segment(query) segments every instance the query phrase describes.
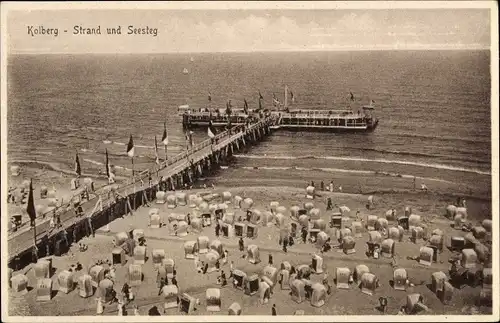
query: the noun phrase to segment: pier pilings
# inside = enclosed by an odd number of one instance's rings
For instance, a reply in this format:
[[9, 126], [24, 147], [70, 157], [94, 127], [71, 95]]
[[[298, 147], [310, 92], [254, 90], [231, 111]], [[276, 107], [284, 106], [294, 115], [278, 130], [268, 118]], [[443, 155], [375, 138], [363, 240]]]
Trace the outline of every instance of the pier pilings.
[[[39, 222], [36, 226], [37, 237], [34, 239], [32, 230], [26, 230], [15, 234], [8, 239], [9, 260], [9, 267], [18, 270], [40, 257], [63, 254], [68, 251], [71, 244], [78, 242], [82, 237], [94, 234], [96, 229], [106, 225], [116, 219], [132, 213], [137, 209], [155, 199], [157, 192], [162, 191], [167, 192], [184, 189], [184, 183], [191, 185], [198, 179], [207, 175], [220, 168], [221, 163], [226, 163], [232, 156], [261, 141], [271, 133], [270, 126], [276, 122], [276, 117], [268, 116], [255, 123], [246, 125], [239, 125], [219, 134], [214, 139], [209, 139], [163, 163], [158, 172], [144, 171], [133, 182], [112, 188], [108, 187], [103, 188], [101, 192], [96, 191], [91, 199], [81, 204], [82, 213], [78, 214], [73, 208], [67, 206], [56, 215], [61, 221], [61, 227], [50, 230], [48, 221]], [[148, 174], [158, 174], [157, 182], [150, 183]]]

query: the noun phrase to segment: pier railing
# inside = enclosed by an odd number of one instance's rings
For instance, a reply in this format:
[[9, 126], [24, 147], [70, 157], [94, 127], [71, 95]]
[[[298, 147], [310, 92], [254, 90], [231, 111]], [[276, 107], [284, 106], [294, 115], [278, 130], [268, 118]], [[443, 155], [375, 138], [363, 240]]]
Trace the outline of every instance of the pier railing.
[[[120, 193], [127, 195], [127, 193], [135, 193], [139, 190], [144, 189], [145, 181], [149, 183], [149, 177], [156, 172], [161, 171], [174, 164], [198, 152], [211, 145], [234, 135], [240, 132], [250, 131], [263, 124], [270, 124], [276, 121], [277, 118], [274, 114], [249, 125], [238, 125], [231, 128], [218, 134], [213, 138], [207, 139], [185, 151], [165, 160], [158, 165], [158, 169], [154, 170], [149, 169], [142, 171], [137, 175], [131, 178], [130, 182], [123, 184], [119, 184], [113, 188], [109, 183], [98, 187], [93, 192], [89, 192], [89, 197], [88, 201], [96, 200], [100, 198], [103, 204], [109, 204], [111, 198], [110, 194], [112, 190], [121, 195]], [[81, 191], [72, 196], [69, 201], [53, 208], [53, 209], [37, 216], [37, 219], [44, 219], [48, 216], [57, 216], [74, 208], [72, 204], [76, 197], [81, 203]], [[18, 227], [19, 233], [21, 235], [29, 221], [26, 221]], [[46, 232], [39, 232], [38, 235], [44, 234]]]

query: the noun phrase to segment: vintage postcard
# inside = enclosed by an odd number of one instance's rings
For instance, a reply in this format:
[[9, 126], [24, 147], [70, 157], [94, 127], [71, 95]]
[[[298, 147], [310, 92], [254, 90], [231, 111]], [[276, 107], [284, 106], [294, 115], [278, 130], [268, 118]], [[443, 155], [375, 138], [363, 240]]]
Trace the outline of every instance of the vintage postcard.
[[1, 105], [2, 322], [143, 322], [234, 321], [280, 321], [495, 321], [499, 320], [498, 178], [498, 8], [494, 1], [208, 2], [8, 2], [1, 5], [2, 74]]

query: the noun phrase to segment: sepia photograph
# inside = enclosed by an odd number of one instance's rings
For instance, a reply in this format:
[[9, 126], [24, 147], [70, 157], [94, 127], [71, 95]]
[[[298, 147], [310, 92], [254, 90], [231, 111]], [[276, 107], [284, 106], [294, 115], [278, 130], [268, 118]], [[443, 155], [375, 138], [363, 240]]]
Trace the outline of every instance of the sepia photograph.
[[235, 320], [265, 322], [294, 321], [499, 321], [498, 176], [498, 10], [496, 1], [347, 1], [179, 2], [2, 2], [1, 176], [2, 260], [2, 322], [146, 322], [231, 321]]

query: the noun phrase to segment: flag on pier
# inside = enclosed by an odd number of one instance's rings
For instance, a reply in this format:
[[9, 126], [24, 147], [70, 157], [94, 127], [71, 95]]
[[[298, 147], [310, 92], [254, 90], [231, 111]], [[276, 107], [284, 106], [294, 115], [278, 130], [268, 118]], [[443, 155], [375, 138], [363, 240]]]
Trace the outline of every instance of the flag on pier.
[[248, 104], [245, 98], [244, 101], [244, 107], [243, 107], [245, 115], [246, 114], [248, 114]]
[[291, 98], [291, 102], [294, 103], [295, 103], [295, 97], [292, 91], [290, 91]]
[[280, 105], [281, 105], [280, 101], [277, 99], [275, 93], [273, 93], [273, 105], [276, 107]]
[[350, 99], [351, 101], [355, 101], [354, 95], [351, 91], [350, 93]]
[[132, 136], [131, 134], [130, 137], [127, 147], [127, 155], [132, 158], [134, 157], [134, 153], [135, 149]]
[[81, 167], [79, 159], [79, 157], [78, 153], [76, 153], [75, 162], [75, 171], [76, 175], [81, 176]]
[[165, 146], [167, 146], [169, 142], [167, 131], [166, 122], [164, 122], [164, 129], [161, 141], [162, 141]]
[[209, 137], [209, 138], [213, 139], [215, 136], [215, 130], [213, 126], [212, 121], [210, 121], [209, 124], [207, 132]]
[[160, 163], [160, 161], [158, 153], [157, 139], [155, 135], [154, 139], [154, 143], [155, 157], [155, 161], [158, 166]]
[[262, 108], [262, 102], [261, 102], [263, 99], [263, 97], [259, 89], [259, 97], [258, 101], [259, 105], [259, 110], [263, 109]]
[[34, 221], [36, 218], [36, 211], [34, 203], [33, 189], [32, 180], [30, 180], [30, 185], [26, 211], [32, 221]]

